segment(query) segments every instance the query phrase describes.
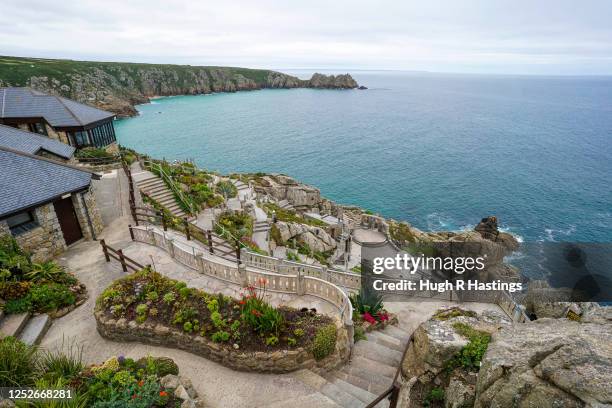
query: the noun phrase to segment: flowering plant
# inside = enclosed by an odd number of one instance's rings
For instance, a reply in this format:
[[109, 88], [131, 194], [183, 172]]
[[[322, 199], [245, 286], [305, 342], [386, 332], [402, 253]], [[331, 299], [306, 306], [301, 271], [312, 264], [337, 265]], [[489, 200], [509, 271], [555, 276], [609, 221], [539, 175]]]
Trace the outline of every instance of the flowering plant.
[[241, 309], [241, 319], [255, 331], [259, 333], [268, 334], [277, 334], [284, 322], [284, 318], [282, 314], [271, 305], [265, 301], [265, 296], [267, 280], [262, 278], [258, 282], [261, 288], [259, 291], [253, 286], [246, 287], [247, 293], [242, 293], [242, 298], [239, 302]]

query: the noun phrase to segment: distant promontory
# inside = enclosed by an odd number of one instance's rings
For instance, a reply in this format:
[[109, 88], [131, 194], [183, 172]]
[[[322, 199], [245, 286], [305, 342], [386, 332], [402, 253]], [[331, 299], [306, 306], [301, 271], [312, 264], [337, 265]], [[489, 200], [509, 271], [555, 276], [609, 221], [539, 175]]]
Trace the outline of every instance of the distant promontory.
[[340, 75], [326, 75], [315, 73], [309, 81], [279, 72], [269, 70], [226, 67], [109, 62], [98, 62], [14, 57], [0, 56], [0, 86], [27, 86], [44, 92], [63, 96], [113, 112], [120, 116], [132, 116], [138, 113], [133, 105], [148, 102], [150, 97], [161, 96], [206, 94], [216, 92], [231, 92], [269, 88], [299, 88], [354, 89], [360, 85], [348, 74]]

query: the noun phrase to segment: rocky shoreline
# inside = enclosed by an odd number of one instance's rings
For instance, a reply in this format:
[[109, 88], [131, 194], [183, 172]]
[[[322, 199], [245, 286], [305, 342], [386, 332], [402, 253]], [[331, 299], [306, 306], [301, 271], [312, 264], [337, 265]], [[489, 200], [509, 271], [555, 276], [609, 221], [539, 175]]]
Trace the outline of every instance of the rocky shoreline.
[[[159, 64], [149, 64], [60, 60], [8, 57], [1, 57], [0, 62], [0, 87], [9, 86], [26, 86], [43, 92], [62, 96], [110, 111], [121, 117], [134, 116], [138, 114], [135, 105], [149, 102], [150, 98], [159, 96], [191, 95], [266, 89], [312, 88], [319, 89], [352, 89], [359, 88], [359, 84], [348, 74], [338, 75], [324, 75], [316, 72], [308, 81], [277, 71], [241, 68]], [[19, 77], [14, 71], [14, 66], [18, 62], [22, 67]]]

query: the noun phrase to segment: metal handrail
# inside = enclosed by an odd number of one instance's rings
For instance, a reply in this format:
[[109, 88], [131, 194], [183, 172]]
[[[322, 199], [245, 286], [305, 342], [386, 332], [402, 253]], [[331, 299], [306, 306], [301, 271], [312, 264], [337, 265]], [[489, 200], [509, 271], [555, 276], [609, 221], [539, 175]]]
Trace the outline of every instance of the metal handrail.
[[188, 208], [189, 213], [194, 214], [197, 212], [192, 204], [189, 199], [187, 199], [181, 190], [176, 184], [172, 177], [165, 172], [163, 168], [160, 164], [153, 161], [148, 160], [144, 160], [144, 166], [145, 168], [149, 167], [152, 172], [158, 171], [161, 178], [170, 188], [176, 195], [179, 200], [184, 205]]

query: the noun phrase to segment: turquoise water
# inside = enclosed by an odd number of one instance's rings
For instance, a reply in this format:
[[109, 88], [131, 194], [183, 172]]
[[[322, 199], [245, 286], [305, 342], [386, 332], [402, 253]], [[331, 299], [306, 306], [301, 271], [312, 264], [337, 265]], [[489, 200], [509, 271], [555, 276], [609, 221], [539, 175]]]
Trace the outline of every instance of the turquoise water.
[[612, 78], [561, 78], [449, 75], [407, 73], [357, 72], [353, 77], [371, 89], [363, 91], [293, 90], [267, 90], [237, 93], [163, 98], [138, 107], [141, 116], [116, 122], [119, 143], [151, 155], [168, 159], [194, 159], [200, 167], [223, 172], [282, 172], [320, 188], [323, 195], [342, 203], [359, 205], [389, 217], [408, 221], [421, 228], [439, 230], [472, 227], [483, 216], [498, 215], [503, 227], [529, 241], [563, 241], [612, 242]]

